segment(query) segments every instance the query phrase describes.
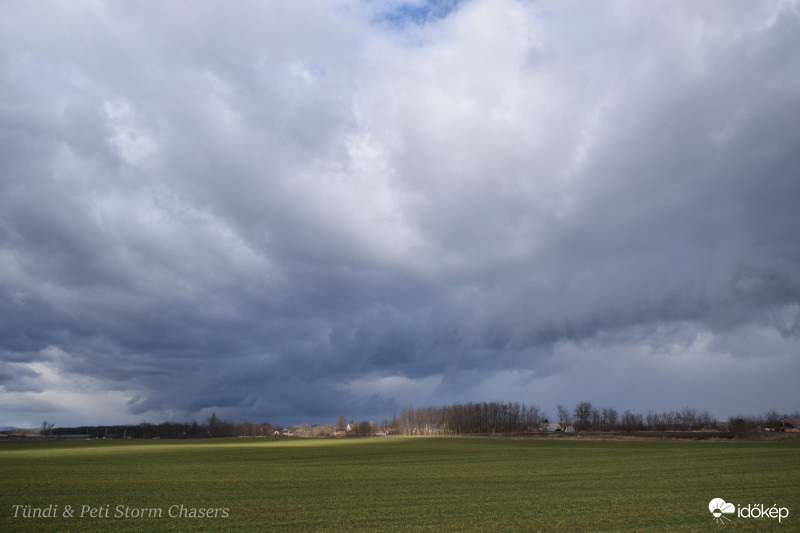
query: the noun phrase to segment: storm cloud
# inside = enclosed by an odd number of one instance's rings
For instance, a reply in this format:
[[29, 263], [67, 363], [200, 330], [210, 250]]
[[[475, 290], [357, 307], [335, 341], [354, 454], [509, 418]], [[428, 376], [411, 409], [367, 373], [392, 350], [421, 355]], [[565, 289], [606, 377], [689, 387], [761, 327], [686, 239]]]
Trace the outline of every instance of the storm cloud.
[[212, 411], [231, 419], [293, 423], [389, 417], [403, 406], [490, 400], [532, 402], [548, 412], [582, 400], [639, 411], [698, 407], [717, 416], [799, 408], [800, 396], [800, 143], [800, 4], [794, 0], [756, 2], [591, 2], [503, 0], [422, 1], [112, 2], [5, 2], [0, 35], [0, 424], [37, 426], [44, 417], [61, 425], [207, 417]]

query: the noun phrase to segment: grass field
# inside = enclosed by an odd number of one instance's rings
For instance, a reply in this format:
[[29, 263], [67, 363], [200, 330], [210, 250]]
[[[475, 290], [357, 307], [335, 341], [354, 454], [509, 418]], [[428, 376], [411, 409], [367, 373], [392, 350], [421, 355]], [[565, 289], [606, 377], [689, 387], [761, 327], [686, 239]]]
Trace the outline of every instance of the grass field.
[[[576, 531], [800, 531], [800, 442], [605, 442], [569, 440], [524, 440], [473, 438], [397, 438], [327, 440], [239, 439], [173, 441], [105, 441], [0, 443], [0, 531]], [[788, 508], [790, 517], [781, 520], [732, 517], [724, 526], [714, 522], [707, 503], [716, 496], [739, 505], [761, 504]], [[52, 505], [58, 517], [21, 517]], [[184, 515], [216, 508], [216, 516], [199, 518]], [[69, 505], [74, 516], [64, 517]]]

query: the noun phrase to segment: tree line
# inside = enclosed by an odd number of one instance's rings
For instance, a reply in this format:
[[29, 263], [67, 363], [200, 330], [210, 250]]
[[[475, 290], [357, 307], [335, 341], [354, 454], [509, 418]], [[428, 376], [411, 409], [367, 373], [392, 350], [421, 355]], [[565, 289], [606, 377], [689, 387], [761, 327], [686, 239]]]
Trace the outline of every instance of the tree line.
[[510, 434], [538, 432], [544, 423], [556, 422], [564, 429], [570, 426], [578, 431], [610, 432], [723, 430], [736, 434], [745, 434], [765, 429], [777, 429], [784, 418], [800, 418], [800, 412], [779, 414], [775, 409], [756, 416], [736, 415], [725, 421], [717, 421], [709, 412], [687, 407], [677, 410], [641, 413], [626, 409], [621, 412], [612, 407], [600, 407], [583, 400], [570, 409], [561, 403], [556, 406], [556, 416], [551, 418], [538, 406], [515, 402], [471, 402], [419, 408], [405, 407], [390, 420], [385, 419], [379, 424], [368, 421], [346, 423], [344, 415], [340, 415], [334, 424], [313, 425], [303, 424], [286, 427], [269, 423], [233, 422], [220, 418], [214, 413], [203, 422], [178, 422], [170, 421], [154, 424], [144, 422], [132, 425], [87, 426], [54, 428], [53, 422], [44, 422], [40, 434], [45, 436], [84, 435], [90, 438], [135, 438], [139, 439], [168, 438], [172, 439], [191, 438], [290, 436], [316, 438], [338, 436], [367, 436], [379, 434], [422, 435]]
[[167, 421], [157, 424], [145, 422], [134, 424], [65, 427], [53, 428], [50, 422], [48, 434], [55, 437], [67, 435], [86, 435], [91, 438], [129, 438], [142, 439], [165, 438], [173, 439], [190, 438], [214, 438], [248, 436], [274, 436], [276, 431], [280, 434], [285, 428], [267, 422], [255, 423], [247, 421], [235, 423], [218, 417], [215, 412], [203, 422], [194, 421], [186, 422]]
[[558, 404], [556, 408], [557, 417], [550, 419], [540, 407], [513, 402], [477, 402], [459, 403], [441, 407], [405, 408], [393, 418], [390, 427], [397, 433], [407, 435], [460, 434], [503, 434], [537, 432], [544, 423], [556, 422], [563, 428], [571, 427], [578, 431], [621, 431], [625, 432], [642, 431], [679, 431], [724, 430], [736, 433], [747, 433], [761, 428], [778, 429], [783, 418], [800, 418], [800, 412], [780, 415], [775, 409], [758, 416], [734, 416], [725, 421], [717, 421], [710, 412], [687, 407], [677, 410], [641, 413], [626, 409], [620, 413], [614, 407], [596, 407], [589, 401], [581, 401], [571, 410], [563, 404]]
[[545, 418], [542, 411], [538, 407], [516, 402], [471, 402], [463, 404], [457, 404], [441, 407], [430, 407], [420, 408], [406, 407], [394, 417], [390, 425], [398, 434], [409, 435], [499, 433], [511, 433], [524, 432], [538, 426]]

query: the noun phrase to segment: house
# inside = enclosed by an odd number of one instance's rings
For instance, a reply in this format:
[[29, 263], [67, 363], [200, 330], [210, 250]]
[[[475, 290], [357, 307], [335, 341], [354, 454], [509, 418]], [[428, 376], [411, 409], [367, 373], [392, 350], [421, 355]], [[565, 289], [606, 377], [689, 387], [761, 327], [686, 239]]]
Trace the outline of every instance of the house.
[[572, 433], [576, 431], [573, 425], [567, 425], [560, 423], [549, 422], [545, 422], [539, 425], [538, 432], [552, 433], [559, 432]]
[[796, 433], [800, 433], [800, 419], [796, 418], [785, 418], [780, 421], [781, 427], [780, 431], [787, 432]]

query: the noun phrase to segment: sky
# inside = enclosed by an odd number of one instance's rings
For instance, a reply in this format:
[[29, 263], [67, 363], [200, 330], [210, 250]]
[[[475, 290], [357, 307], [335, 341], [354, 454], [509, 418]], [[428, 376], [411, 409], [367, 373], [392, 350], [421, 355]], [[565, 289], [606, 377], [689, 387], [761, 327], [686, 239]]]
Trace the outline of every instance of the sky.
[[572, 407], [580, 401], [642, 413], [694, 407], [718, 417], [800, 410], [800, 4], [797, 0], [731, 1], [415, 0], [48, 1], [6, 0], [0, 18], [0, 426], [73, 425], [204, 420], [212, 413], [233, 421], [331, 424], [340, 413], [353, 420], [382, 420], [407, 407], [474, 401], [526, 402], [555, 417], [557, 403]]

